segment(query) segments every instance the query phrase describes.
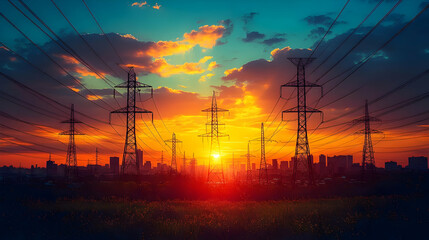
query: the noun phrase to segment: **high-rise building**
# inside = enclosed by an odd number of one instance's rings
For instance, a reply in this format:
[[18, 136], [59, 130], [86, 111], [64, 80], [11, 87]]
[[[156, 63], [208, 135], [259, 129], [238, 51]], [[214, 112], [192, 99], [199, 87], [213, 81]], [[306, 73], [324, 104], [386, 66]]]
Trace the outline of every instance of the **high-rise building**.
[[151, 169], [151, 161], [146, 161], [143, 167], [143, 170], [146, 171], [150, 171]]
[[325, 168], [326, 166], [326, 155], [322, 154], [320, 155], [319, 156], [319, 164], [320, 168]]
[[143, 169], [143, 151], [141, 149], [137, 149], [136, 159], [139, 165], [139, 168], [142, 169]]
[[327, 166], [330, 172], [336, 174], [344, 174], [347, 170], [351, 169], [353, 162], [353, 156], [351, 155], [339, 155], [337, 156], [327, 157], [327, 161], [328, 165]]
[[280, 164], [280, 169], [283, 171], [287, 170], [289, 166], [288, 167], [289, 164], [288, 163], [290, 162], [286, 161], [281, 161]]
[[119, 173], [119, 157], [110, 157], [110, 169], [111, 173], [115, 174], [116, 175], [120, 174]]
[[408, 158], [408, 168], [414, 170], [427, 170], [428, 168], [428, 161], [427, 157], [422, 156], [418, 157], [413, 157], [415, 156]]
[[57, 175], [57, 165], [54, 161], [48, 160], [46, 163], [46, 171], [47, 177], [53, 177]]
[[397, 162], [391, 161], [387, 162], [385, 162], [385, 170], [390, 171], [395, 170], [399, 170], [401, 169], [401, 165], [397, 165]]
[[272, 166], [274, 170], [278, 170], [278, 163], [277, 159], [272, 159]]

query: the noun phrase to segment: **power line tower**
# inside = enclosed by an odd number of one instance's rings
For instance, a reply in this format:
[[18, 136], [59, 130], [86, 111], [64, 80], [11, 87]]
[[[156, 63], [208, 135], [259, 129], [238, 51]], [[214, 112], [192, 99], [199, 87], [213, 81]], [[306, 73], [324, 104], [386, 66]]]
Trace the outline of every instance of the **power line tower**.
[[186, 157], [185, 152], [184, 150], [183, 157], [183, 165], [182, 174], [185, 175], [186, 175]]
[[373, 117], [369, 115], [368, 105], [368, 101], [366, 99], [365, 104], [365, 115], [359, 118], [352, 121], [353, 125], [354, 124], [364, 123], [364, 129], [356, 133], [360, 134], [364, 134], [365, 136], [363, 150], [362, 167], [361, 176], [363, 181], [367, 172], [372, 175], [375, 173], [375, 163], [373, 146], [371, 136], [372, 133], [383, 133], [370, 127], [370, 122], [380, 122], [381, 120], [377, 118]]
[[69, 130], [60, 133], [60, 135], [68, 135], [69, 137], [69, 141], [67, 151], [66, 163], [67, 167], [66, 172], [66, 176], [69, 178], [76, 176], [77, 176], [77, 156], [76, 152], [75, 135], [83, 135], [83, 134], [76, 130], [75, 125], [77, 123], [83, 123], [75, 118], [74, 113], [74, 103], [73, 105], [72, 103], [71, 108], [70, 118], [61, 122], [62, 123], [68, 123], [69, 125]]
[[243, 155], [242, 156], [242, 157], [246, 157], [247, 159], [247, 166], [246, 177], [246, 181], [249, 185], [252, 181], [252, 174], [250, 158], [255, 156], [250, 154], [250, 142], [249, 140], [247, 150], [247, 154]]
[[[220, 108], [219, 109], [217, 105], [215, 91], [213, 93], [211, 107], [201, 111], [207, 113], [209, 120], [206, 124], [206, 133], [198, 136], [202, 137], [206, 137], [210, 139], [210, 153], [208, 167], [207, 183], [225, 183], [224, 177], [222, 157], [221, 155], [219, 137], [226, 137], [230, 136], [219, 131], [219, 125], [225, 125], [218, 122], [218, 112], [226, 112], [230, 110]], [[210, 133], [208, 130], [207, 126], [210, 126]], [[218, 151], [213, 152], [214, 148]]]
[[276, 142], [275, 140], [267, 139], [265, 138], [264, 133], [264, 125], [265, 124], [261, 123], [261, 137], [258, 139], [250, 140], [253, 141], [260, 141], [261, 145], [260, 150], [261, 150], [259, 174], [259, 181], [260, 185], [264, 180], [267, 185], [269, 183], [268, 172], [268, 170], [265, 155], [265, 143], [268, 142]]
[[319, 85], [305, 81], [305, 66], [311, 63], [315, 58], [288, 58], [297, 68], [297, 80], [281, 85], [281, 98], [282, 96], [282, 91], [283, 87], [292, 87], [296, 88], [297, 96], [297, 106], [282, 112], [282, 121], [284, 113], [297, 113], [298, 118], [297, 121], [298, 125], [297, 130], [297, 136], [295, 154], [293, 161], [293, 168], [292, 183], [295, 184], [298, 177], [297, 175], [303, 172], [307, 171], [310, 185], [314, 185], [314, 178], [313, 171], [307, 132], [307, 113], [321, 113], [323, 122], [323, 115], [321, 111], [307, 106], [307, 88], [318, 87], [322, 87]]
[[176, 152], [176, 145], [177, 143], [181, 143], [183, 141], [181, 141], [176, 138], [176, 135], [173, 131], [172, 138], [173, 139], [165, 140], [165, 142], [171, 142], [172, 148], [172, 156], [170, 170], [170, 174], [177, 173], [177, 169]]
[[133, 67], [130, 67], [128, 74], [128, 81], [122, 84], [114, 87], [119, 88], [127, 88], [127, 106], [116, 110], [110, 113], [117, 113], [126, 114], [127, 118], [126, 122], [127, 126], [123, 157], [121, 169], [121, 173], [124, 175], [138, 175], [140, 172], [140, 167], [136, 157], [137, 155], [137, 146], [135, 125], [136, 119], [136, 113], [148, 113], [152, 114], [152, 122], [153, 120], [153, 113], [150, 111], [136, 106], [136, 96], [137, 90], [140, 90], [142, 88], [151, 88], [153, 93], [152, 87], [146, 84], [138, 82]]

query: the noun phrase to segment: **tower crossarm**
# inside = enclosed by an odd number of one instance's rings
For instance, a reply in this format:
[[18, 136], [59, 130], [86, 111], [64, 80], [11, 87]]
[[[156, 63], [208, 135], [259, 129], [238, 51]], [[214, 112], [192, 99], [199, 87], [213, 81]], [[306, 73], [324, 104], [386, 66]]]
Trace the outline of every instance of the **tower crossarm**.
[[[372, 134], [383, 134], [383, 132], [375, 129], [370, 129], [369, 133], [370, 132]], [[356, 134], [365, 134], [365, 130], [363, 129], [364, 130], [360, 130], [356, 132], [354, 133]]]
[[221, 108], [217, 108], [217, 107], [215, 108], [209, 108], [201, 110], [203, 112], [211, 112], [215, 111], [220, 112], [228, 112], [229, 110]]
[[351, 121], [352, 124], [356, 124], [363, 123], [367, 121], [374, 122], [381, 122], [381, 120], [377, 118], [370, 116], [366, 117], [368, 116], [362, 116], [362, 117], [355, 119]]

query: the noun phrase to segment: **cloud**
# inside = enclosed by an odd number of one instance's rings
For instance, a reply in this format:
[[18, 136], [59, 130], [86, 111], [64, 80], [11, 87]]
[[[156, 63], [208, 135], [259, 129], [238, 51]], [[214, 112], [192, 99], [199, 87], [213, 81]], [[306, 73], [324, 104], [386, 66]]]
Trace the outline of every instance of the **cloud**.
[[222, 37], [225, 31], [225, 27], [221, 25], [205, 25], [198, 28], [200, 29], [197, 30], [193, 30], [189, 33], [185, 33], [183, 37], [184, 37], [184, 41], [194, 45], [198, 45], [204, 48], [213, 48], [216, 44], [217, 40]]
[[136, 40], [138, 39], [131, 34], [125, 34], [123, 35], [119, 35], [122, 37], [128, 38]]
[[[318, 27], [316, 28], [311, 30], [309, 34], [308, 35], [309, 38], [314, 39], [318, 38], [325, 34], [326, 33], [326, 29], [323, 27]], [[331, 31], [330, 30], [328, 34], [330, 34], [333, 32]]]
[[[322, 25], [327, 27], [331, 25], [334, 20], [334, 19], [328, 16], [324, 15], [314, 15], [312, 16], [308, 16], [304, 18], [304, 22], [305, 21], [310, 25]], [[336, 24], [344, 24], [347, 22], [343, 21], [336, 21]]]
[[138, 51], [137, 54], [138, 56], [147, 55], [157, 58], [167, 56], [183, 53], [188, 51], [194, 47], [196, 45], [189, 44], [182, 41], [177, 42], [169, 41], [159, 41], [151, 44], [148, 48]]
[[260, 13], [255, 12], [251, 12], [242, 16], [242, 19], [245, 25], [249, 24], [254, 18], [255, 16], [259, 14]]
[[128, 64], [124, 66], [129, 67], [135, 67], [137, 71], [141, 70], [147, 72], [153, 73], [158, 75], [162, 77], [168, 77], [172, 75], [181, 74], [188, 74], [190, 75], [203, 73], [209, 71], [210, 67], [204, 69], [203, 64], [213, 57], [207, 56], [196, 62], [192, 63], [186, 62], [182, 64], [176, 65], [169, 64], [164, 58], [160, 58], [156, 59], [149, 65], [144, 65]]
[[262, 43], [268, 46], [271, 46], [275, 44], [281, 43], [286, 41], [286, 38], [280, 37], [272, 37], [274, 38], [265, 39]]
[[[232, 32], [234, 27], [233, 23], [231, 19], [225, 19], [227, 20], [223, 20], [219, 21], [219, 24], [225, 27], [225, 30], [222, 37], [224, 39], [231, 35]], [[227, 43], [227, 40], [224, 40], [222, 41], [219, 39], [216, 44], [217, 46], [223, 45]]]
[[161, 6], [160, 4], [159, 6], [157, 2], [153, 7], [155, 9], [159, 10]]
[[252, 42], [256, 40], [265, 38], [265, 34], [264, 34], [254, 31], [250, 32], [249, 31], [246, 35], [246, 38], [243, 38], [242, 41], [247, 42]]
[[143, 7], [143, 6], [147, 5], [147, 1], [145, 1], [140, 3], [138, 2], [131, 3], [133, 4], [131, 6]]
[[203, 75], [200, 77], [199, 82], [204, 82], [206, 81], [215, 75], [214, 73], [210, 73]]

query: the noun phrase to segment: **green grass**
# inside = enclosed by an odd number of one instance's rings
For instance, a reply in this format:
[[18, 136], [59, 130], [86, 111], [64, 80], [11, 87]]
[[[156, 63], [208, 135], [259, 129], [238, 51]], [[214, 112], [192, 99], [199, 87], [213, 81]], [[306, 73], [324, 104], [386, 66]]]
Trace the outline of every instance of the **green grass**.
[[7, 239], [203, 239], [365, 239], [425, 239], [421, 236], [429, 222], [428, 198], [418, 197], [405, 197], [389, 196], [387, 197], [362, 197], [331, 199], [287, 201], [265, 201], [261, 202], [249, 201], [234, 202], [224, 201], [171, 201], [153, 202], [120, 200], [116, 199], [104, 200], [58, 200], [54, 202], [26, 201], [4, 204], [0, 206], [1, 213], [0, 224], [2, 232], [6, 233]]

